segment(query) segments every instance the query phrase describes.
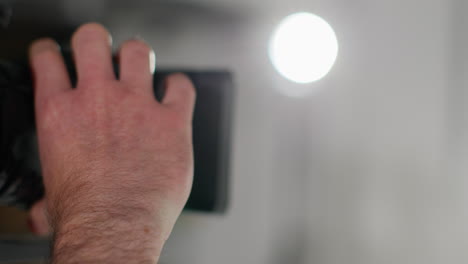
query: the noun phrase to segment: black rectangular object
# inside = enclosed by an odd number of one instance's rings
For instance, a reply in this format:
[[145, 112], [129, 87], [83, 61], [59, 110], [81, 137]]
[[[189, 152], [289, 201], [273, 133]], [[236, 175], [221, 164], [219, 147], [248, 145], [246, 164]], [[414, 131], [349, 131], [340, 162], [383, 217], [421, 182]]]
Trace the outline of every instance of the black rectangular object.
[[[209, 212], [225, 212], [227, 205], [231, 120], [234, 92], [233, 78], [229, 71], [195, 71], [178, 69], [176, 70], [157, 70], [154, 76], [154, 87], [155, 97], [160, 100], [163, 95], [165, 78], [169, 73], [180, 72], [185, 73], [193, 81], [197, 94], [193, 125], [193, 135], [195, 166], [195, 172], [192, 191], [185, 209]], [[6, 167], [23, 168], [22, 171], [10, 171], [6, 174], [11, 182], [0, 189], [0, 202], [6, 202], [24, 207], [28, 207], [41, 196], [39, 159], [35, 142], [33, 92], [29, 68], [25, 62], [14, 62], [0, 61], [1, 109], [6, 116], [2, 115], [4, 123], [1, 127], [4, 138], [2, 148], [6, 157], [13, 157], [12, 146], [19, 142], [25, 146], [14, 164], [3, 164], [2, 168]], [[76, 73], [70, 51], [63, 52], [72, 84], [76, 84]], [[2, 190], [18, 182], [17, 192], [8, 195]], [[114, 60], [114, 68], [118, 77], [118, 64]], [[7, 115], [13, 111], [16, 115]], [[1, 159], [8, 163], [6, 159]]]

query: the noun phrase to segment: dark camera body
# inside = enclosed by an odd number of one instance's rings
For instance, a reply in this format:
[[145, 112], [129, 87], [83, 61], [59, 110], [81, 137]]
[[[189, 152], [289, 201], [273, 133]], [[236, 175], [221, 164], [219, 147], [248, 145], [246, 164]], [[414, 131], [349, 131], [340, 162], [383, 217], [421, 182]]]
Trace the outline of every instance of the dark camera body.
[[[197, 90], [197, 101], [195, 109], [193, 125], [193, 134], [195, 165], [195, 173], [192, 192], [185, 209], [209, 212], [224, 212], [227, 206], [228, 190], [228, 178], [232, 103], [234, 87], [231, 74], [227, 71], [213, 71], [157, 70], [154, 76], [154, 89], [155, 99], [160, 100], [164, 95], [163, 83], [166, 76], [173, 72], [183, 72], [191, 78]], [[44, 193], [36, 138], [34, 113], [33, 85], [29, 67], [25, 61], [13, 62], [0, 60], [0, 205], [14, 205], [20, 207], [27, 208], [42, 197]], [[63, 52], [72, 82], [76, 82], [76, 76], [70, 52]], [[117, 64], [114, 63], [117, 75]]]

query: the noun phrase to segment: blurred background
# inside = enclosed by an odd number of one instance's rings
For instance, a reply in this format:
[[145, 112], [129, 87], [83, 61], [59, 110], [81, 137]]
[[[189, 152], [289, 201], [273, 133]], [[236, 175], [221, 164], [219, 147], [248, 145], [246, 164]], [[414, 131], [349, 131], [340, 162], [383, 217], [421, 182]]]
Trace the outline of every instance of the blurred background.
[[[188, 263], [195, 264], [282, 263], [315, 264], [460, 263], [468, 261], [468, 168], [465, 161], [468, 157], [467, 78], [468, 67], [467, 2], [462, 0], [357, 0], [294, 0], [284, 1], [262, 0], [180, 0], [176, 1], [146, 0], [45, 0], [41, 1], [15, 1], [18, 21], [9, 25], [19, 32], [32, 32], [21, 42], [10, 43], [8, 37], [0, 36], [0, 40], [7, 49], [0, 51], [1, 57], [7, 58], [25, 50], [31, 38], [49, 35], [57, 38], [83, 22], [98, 21], [108, 27], [114, 38], [114, 47], [127, 38], [141, 36], [155, 48], [158, 68], [178, 67], [199, 69], [214, 68], [230, 69], [235, 74], [236, 94], [233, 120], [229, 209], [224, 216], [184, 211], [163, 251], [161, 263]], [[269, 42], [276, 28], [285, 17], [296, 12], [312, 12], [331, 24], [338, 40], [339, 50], [334, 66], [324, 78], [313, 83], [301, 84], [287, 80], [275, 70], [269, 57]], [[14, 229], [2, 228], [5, 233]]]

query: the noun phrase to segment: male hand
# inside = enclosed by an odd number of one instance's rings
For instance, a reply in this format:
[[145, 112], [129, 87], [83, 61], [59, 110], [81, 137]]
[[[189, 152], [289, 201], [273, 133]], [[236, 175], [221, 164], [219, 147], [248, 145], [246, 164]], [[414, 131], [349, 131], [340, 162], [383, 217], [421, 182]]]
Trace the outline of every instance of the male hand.
[[181, 74], [171, 75], [166, 81], [165, 97], [161, 103], [156, 101], [153, 94], [152, 77], [154, 66], [154, 54], [149, 46], [138, 40], [126, 41], [119, 50], [120, 78], [116, 79], [112, 68], [110, 34], [99, 24], [88, 24], [79, 28], [72, 38], [72, 46], [78, 77], [77, 88], [72, 88], [63, 60], [56, 43], [49, 39], [41, 39], [32, 44], [30, 51], [30, 60], [35, 79], [35, 100], [37, 128], [49, 219], [54, 235], [53, 263], [155, 263], [166, 240], [190, 193], [193, 174], [193, 159], [191, 125], [195, 96], [194, 87], [187, 77]]

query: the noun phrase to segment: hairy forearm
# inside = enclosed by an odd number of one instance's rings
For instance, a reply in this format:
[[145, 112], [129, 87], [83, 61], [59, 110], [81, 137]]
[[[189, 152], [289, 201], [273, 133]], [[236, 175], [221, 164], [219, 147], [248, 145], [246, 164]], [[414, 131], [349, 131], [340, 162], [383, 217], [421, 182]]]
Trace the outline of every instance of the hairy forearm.
[[[90, 188], [76, 188], [68, 191], [68, 195], [61, 195], [51, 204], [54, 208], [51, 220], [54, 230], [52, 254], [52, 263], [68, 264], [77, 263], [157, 263], [163, 245], [168, 236], [162, 217], [157, 216], [162, 212], [145, 209], [143, 202], [151, 198], [143, 196], [140, 202], [131, 202], [127, 199], [103, 195], [102, 192], [94, 191]], [[122, 197], [128, 197], [125, 192], [121, 191]], [[83, 194], [85, 189], [87, 194]]]
[[[148, 190], [154, 187], [139, 188], [137, 193], [125, 189], [132, 183], [127, 183], [123, 186], [118, 186], [104, 174], [100, 175], [99, 179], [107, 181], [107, 185], [104, 189], [98, 180], [90, 184], [83, 175], [88, 175], [89, 173], [82, 172], [70, 174], [60, 193], [49, 193], [49, 203], [50, 221], [54, 231], [54, 236], [52, 252], [52, 263], [68, 264], [79, 263], [157, 263], [164, 244], [172, 229], [173, 223], [169, 216], [175, 214], [174, 209], [166, 202], [166, 198], [159, 192], [157, 196]], [[152, 206], [153, 201], [161, 205], [157, 207]], [[112, 186], [113, 192], [105, 191]], [[114, 172], [113, 177], [118, 174]]]
[[58, 225], [55, 231], [54, 236], [52, 256], [52, 263], [68, 264], [77, 263], [157, 263], [165, 239], [163, 239], [164, 235], [158, 231], [156, 227], [148, 225], [148, 222], [139, 220], [132, 217], [112, 216], [107, 213], [93, 212], [92, 214], [82, 215], [74, 220], [66, 220]]

